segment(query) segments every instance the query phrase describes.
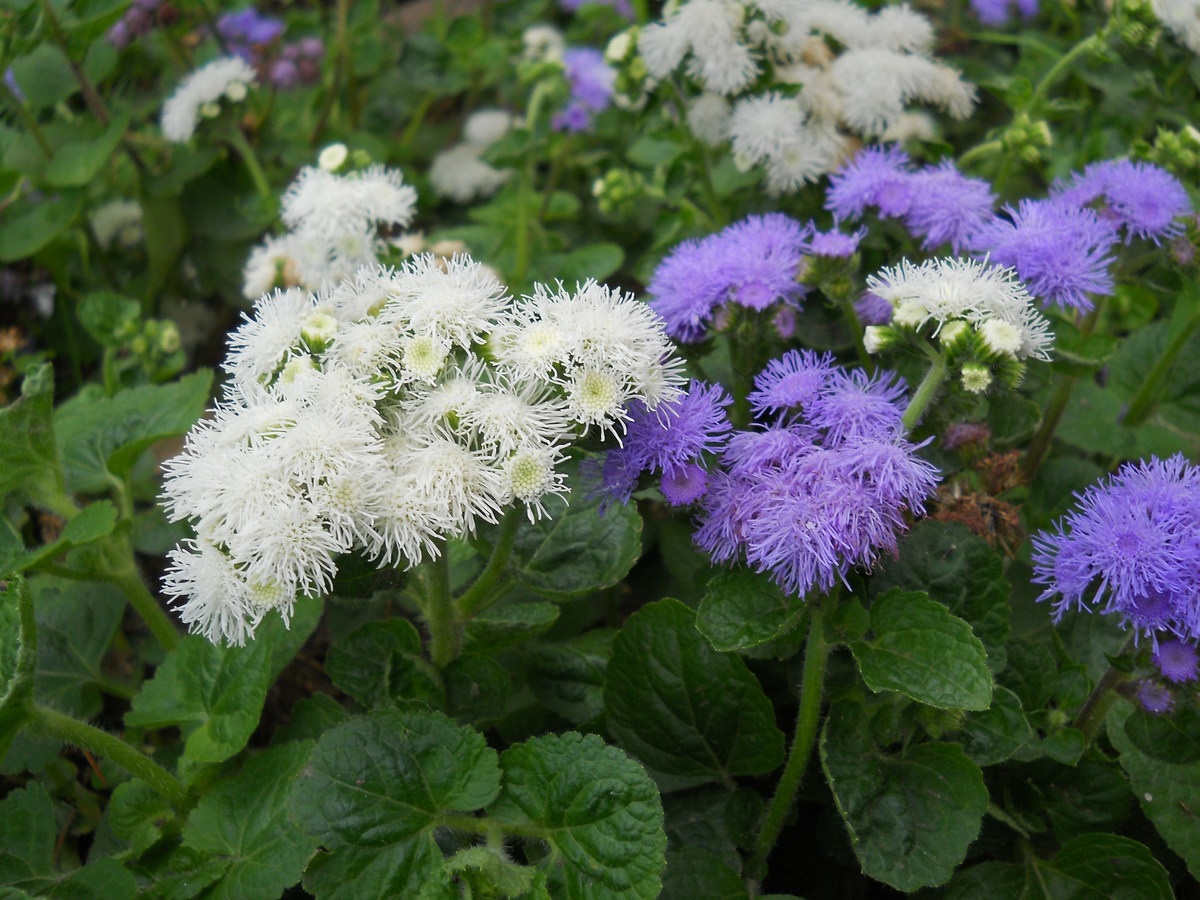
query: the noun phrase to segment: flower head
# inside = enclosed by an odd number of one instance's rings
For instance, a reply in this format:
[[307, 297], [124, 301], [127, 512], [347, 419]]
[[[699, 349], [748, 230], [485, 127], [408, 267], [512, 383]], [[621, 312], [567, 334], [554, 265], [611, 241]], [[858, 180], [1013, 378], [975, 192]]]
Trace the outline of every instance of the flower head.
[[1122, 159], [1093, 163], [1062, 184], [1056, 185], [1057, 198], [1062, 202], [1084, 205], [1101, 198], [1105, 201], [1103, 211], [1125, 230], [1127, 243], [1135, 237], [1148, 238], [1156, 243], [1182, 233], [1182, 226], [1177, 218], [1191, 211], [1191, 203], [1186, 191], [1178, 179], [1165, 170], [1153, 164]]
[[165, 138], [176, 143], [184, 143], [192, 137], [201, 116], [215, 115], [219, 110], [218, 102], [224, 97], [236, 103], [246, 97], [246, 87], [258, 80], [255, 69], [238, 56], [219, 58], [194, 71], [179, 86], [162, 107], [161, 126]]
[[608, 107], [611, 102], [617, 72], [607, 64], [602, 51], [587, 47], [578, 47], [565, 50], [562, 57], [565, 74], [571, 88], [571, 97], [566, 109], [554, 116], [553, 126], [559, 131], [578, 132], [588, 130], [594, 116]]
[[907, 212], [912, 201], [911, 164], [908, 156], [899, 148], [893, 146], [864, 148], [830, 177], [825, 206], [839, 218], [852, 219], [862, 217], [868, 207], [876, 207], [882, 216], [889, 217], [901, 216]]
[[1196, 680], [1198, 666], [1200, 662], [1195, 644], [1174, 639], [1159, 640], [1159, 644], [1152, 654], [1153, 662], [1164, 678], [1174, 683], [1183, 683]]

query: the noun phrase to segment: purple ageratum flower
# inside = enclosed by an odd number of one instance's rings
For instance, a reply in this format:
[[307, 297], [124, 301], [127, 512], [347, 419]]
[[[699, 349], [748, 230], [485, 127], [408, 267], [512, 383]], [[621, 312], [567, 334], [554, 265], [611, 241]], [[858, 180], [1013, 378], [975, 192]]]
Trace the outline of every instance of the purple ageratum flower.
[[1031, 293], [1045, 305], [1056, 304], [1087, 312], [1095, 305], [1089, 295], [1109, 296], [1115, 288], [1109, 266], [1113, 259], [1111, 252], [1117, 240], [1117, 231], [1092, 210], [1056, 200], [1046, 201], [1022, 200], [1017, 208], [1006, 207], [1007, 220], [998, 217], [976, 231], [971, 240], [973, 247], [993, 263], [1014, 268]]
[[1126, 626], [1156, 642], [1169, 634], [1194, 643], [1200, 636], [1200, 471], [1178, 454], [1165, 461], [1156, 458], [1122, 467], [1115, 475], [1079, 495], [1077, 505], [1052, 532], [1042, 532], [1034, 538], [1034, 581], [1048, 586], [1038, 600], [1054, 598], [1054, 620], [1059, 620], [1068, 608], [1093, 609], [1120, 616]]
[[1169, 688], [1154, 681], [1147, 680], [1139, 683], [1135, 695], [1137, 702], [1148, 712], [1158, 714], [1170, 712], [1174, 706], [1174, 697]]
[[1122, 159], [1093, 163], [1067, 181], [1056, 186], [1056, 196], [1062, 201], [1082, 206], [1101, 198], [1106, 202], [1102, 213], [1111, 217], [1125, 230], [1127, 243], [1135, 237], [1148, 238], [1158, 244], [1162, 239], [1176, 237], [1184, 230], [1177, 218], [1191, 212], [1191, 203], [1186, 191], [1178, 179], [1165, 170], [1153, 164]]
[[599, 6], [608, 6], [624, 18], [632, 20], [636, 17], [629, 0], [559, 0], [560, 7], [565, 11], [574, 13], [579, 11], [584, 5], [591, 4]]
[[825, 207], [841, 219], [853, 219], [861, 217], [869, 206], [877, 208], [881, 216], [894, 217], [903, 215], [908, 211], [912, 198], [910, 157], [897, 147], [867, 147], [831, 176], [826, 195]]
[[696, 468], [705, 454], [720, 452], [727, 440], [731, 427], [725, 409], [733, 402], [721, 386], [692, 381], [686, 393], [676, 401], [662, 404], [651, 412], [638, 400], [632, 404], [622, 446], [607, 453], [601, 469], [602, 493], [612, 499], [627, 502], [642, 472], [661, 473], [664, 487], [664, 495], [670, 503], [681, 505], [692, 502], [704, 489], [703, 472], [697, 473]]
[[564, 50], [562, 59], [566, 77], [570, 84], [572, 93], [566, 109], [555, 116], [552, 123], [558, 131], [579, 132], [588, 129], [595, 114], [604, 110], [610, 105], [615, 85], [616, 71], [605, 62], [603, 52], [593, 48], [581, 47]]
[[971, 5], [980, 21], [984, 24], [993, 27], [1002, 26], [1008, 22], [1014, 5], [1023, 19], [1031, 19], [1038, 13], [1038, 0], [992, 0], [971, 0]]
[[752, 411], [758, 416], [770, 413], [776, 413], [807, 406], [813, 402], [836, 373], [841, 371], [835, 364], [831, 353], [818, 354], [809, 350], [791, 350], [779, 358], [771, 361], [754, 379], [755, 390], [748, 395]]
[[14, 68], [11, 65], [6, 68], [4, 76], [4, 81], [15, 100], [19, 103], [26, 103], [26, 98], [16, 78]]
[[693, 343], [702, 340], [707, 332], [707, 325], [717, 306], [724, 301], [727, 289], [718, 276], [718, 257], [721, 248], [720, 235], [716, 234], [702, 239], [687, 240], [677, 245], [660, 263], [647, 286], [650, 307], [664, 320], [667, 334], [678, 342]]
[[1174, 683], [1184, 683], [1196, 680], [1199, 661], [1196, 645], [1173, 639], [1160, 641], [1157, 648], [1152, 655], [1152, 660], [1164, 678]]
[[973, 234], [993, 218], [995, 198], [987, 181], [963, 176], [949, 160], [937, 166], [924, 169], [910, 176], [911, 200], [904, 215], [905, 224], [911, 234], [922, 238], [922, 246], [930, 251], [944, 243], [949, 243], [954, 253], [958, 254], [969, 242]]
[[890, 323], [893, 315], [893, 306], [889, 301], [872, 292], [868, 291], [863, 293], [854, 306], [856, 315], [863, 325], [885, 325]]
[[753, 215], [731, 225], [721, 232], [722, 263], [719, 270], [728, 287], [730, 299], [748, 308], [762, 310], [781, 300], [794, 303], [805, 290], [796, 278], [804, 259], [810, 228], [781, 213], [772, 213], [764, 215]]
[[906, 394], [906, 384], [900, 376], [880, 371], [875, 377], [860, 369], [848, 371], [837, 367], [832, 377], [803, 412], [807, 421], [826, 434], [826, 446], [837, 446], [854, 439], [889, 440], [900, 435], [904, 405], [902, 401]]
[[261, 45], [270, 43], [282, 35], [286, 27], [281, 20], [268, 16], [260, 15], [252, 6], [242, 10], [223, 14], [217, 21], [217, 30], [223, 39], [233, 44]]
[[835, 258], [848, 258], [856, 252], [861, 241], [867, 233], [865, 228], [861, 228], [854, 232], [849, 234], [834, 230], [827, 232], [813, 231], [808, 240], [809, 251], [812, 255]]

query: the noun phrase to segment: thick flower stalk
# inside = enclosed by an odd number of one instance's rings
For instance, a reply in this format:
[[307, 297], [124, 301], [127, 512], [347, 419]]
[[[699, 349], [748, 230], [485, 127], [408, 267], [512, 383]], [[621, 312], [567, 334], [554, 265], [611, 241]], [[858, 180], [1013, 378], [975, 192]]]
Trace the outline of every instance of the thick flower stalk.
[[445, 540], [474, 533], [480, 522], [495, 523], [511, 507], [523, 508], [531, 519], [546, 515], [546, 499], [567, 490], [560, 467], [568, 447], [587, 432], [619, 440], [635, 403], [651, 411], [680, 393], [678, 367], [658, 317], [632, 298], [590, 282], [574, 290], [542, 288], [515, 303], [489, 269], [463, 256], [446, 261], [426, 254], [395, 270], [375, 266], [317, 296], [297, 290], [266, 295], [231, 339], [225, 400], [189, 434], [183, 454], [168, 462], [163, 494], [170, 517], [192, 521], [197, 537], [173, 551], [165, 585], [189, 627], [212, 640], [242, 644], [272, 608], [287, 619], [297, 595], [328, 592], [341, 554], [356, 551], [381, 564], [409, 567], [439, 555]]

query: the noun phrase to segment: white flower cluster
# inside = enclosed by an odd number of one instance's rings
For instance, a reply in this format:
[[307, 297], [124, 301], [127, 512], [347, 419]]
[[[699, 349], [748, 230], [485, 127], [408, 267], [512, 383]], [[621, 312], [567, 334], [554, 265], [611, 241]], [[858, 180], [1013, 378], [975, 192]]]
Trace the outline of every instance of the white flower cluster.
[[867, 278], [867, 290], [892, 304], [891, 325], [867, 327], [863, 343], [869, 354], [878, 352], [896, 341], [900, 330], [919, 331], [932, 322], [931, 336], [938, 338], [947, 355], [948, 362], [959, 367], [964, 388], [978, 394], [990, 387], [995, 376], [1010, 388], [1019, 381], [1027, 358], [1049, 360], [1053, 337], [1049, 322], [1036, 307], [1033, 299], [1013, 270], [978, 260], [957, 258], [934, 258], [917, 265], [907, 260]]
[[446, 150], [439, 152], [432, 161], [428, 174], [431, 186], [435, 193], [457, 203], [467, 203], [475, 199], [492, 195], [512, 176], [512, 170], [495, 168], [481, 158], [488, 147], [507, 134], [512, 129], [513, 117], [506, 110], [488, 110], [475, 111], [464, 123], [463, 140]]
[[683, 379], [660, 320], [643, 303], [590, 281], [573, 292], [541, 287], [516, 302], [489, 270], [463, 255], [447, 261], [426, 253], [395, 269], [371, 267], [318, 296], [294, 289], [266, 295], [230, 340], [224, 401], [189, 434], [183, 452], [165, 465], [164, 504], [172, 520], [191, 520], [197, 537], [172, 552], [164, 590], [180, 604], [182, 621], [211, 640], [243, 644], [271, 608], [289, 617], [295, 596], [329, 591], [341, 553], [358, 551], [382, 565], [410, 566], [438, 554], [444, 540], [474, 533], [478, 522], [495, 522], [505, 509], [520, 502], [531, 519], [545, 515], [544, 500], [566, 490], [560, 466], [571, 443], [593, 429], [620, 440], [631, 401], [640, 400], [651, 408], [677, 395]]
[[643, 28], [637, 45], [650, 77], [663, 80], [680, 66], [706, 92], [690, 104], [689, 123], [698, 138], [710, 144], [718, 137], [731, 140], [735, 161], [744, 169], [763, 164], [771, 193], [789, 193], [839, 166], [854, 136], [892, 141], [929, 135], [926, 117], [908, 108], [915, 103], [932, 104], [961, 119], [972, 113], [976, 92], [954, 70], [931, 57], [934, 34], [929, 21], [905, 5], [891, 6], [872, 13], [850, 0], [687, 0], [669, 4], [663, 21]]
[[1195, 53], [1200, 53], [1200, 0], [1150, 0], [1150, 5], [1154, 13], [1165, 26], [1190, 49]]
[[281, 270], [283, 284], [316, 290], [350, 276], [361, 267], [375, 264], [389, 245], [380, 230], [403, 229], [411, 222], [418, 197], [414, 188], [404, 183], [401, 171], [376, 165], [365, 169], [341, 174], [322, 167], [304, 167], [282, 197], [282, 218], [289, 231], [284, 235], [269, 238], [252, 251], [245, 267], [243, 294], [253, 300], [278, 284]]
[[219, 58], [192, 72], [177, 88], [164, 105], [161, 114], [161, 128], [167, 140], [177, 143], [187, 142], [192, 136], [201, 117], [212, 118], [219, 114], [221, 98], [240, 103], [247, 95], [248, 86], [257, 80], [256, 69], [238, 56]]

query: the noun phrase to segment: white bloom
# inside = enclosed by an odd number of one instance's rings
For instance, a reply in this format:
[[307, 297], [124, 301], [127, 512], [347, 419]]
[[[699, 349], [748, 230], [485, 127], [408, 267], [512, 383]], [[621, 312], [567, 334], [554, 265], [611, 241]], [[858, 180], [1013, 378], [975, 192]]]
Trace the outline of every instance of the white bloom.
[[1200, 2], [1196, 0], [1149, 0], [1152, 10], [1162, 23], [1194, 52], [1200, 54]]
[[768, 193], [775, 195], [794, 193], [806, 184], [814, 181], [822, 175], [837, 169], [849, 149], [847, 139], [831, 124], [820, 125], [814, 122], [812, 127], [804, 127], [801, 139], [784, 147], [781, 153], [768, 159], [766, 186]]
[[564, 474], [555, 470], [564, 457], [557, 447], [538, 446], [519, 448], [503, 462], [501, 470], [501, 499], [507, 504], [517, 500], [525, 504], [530, 522], [548, 516], [543, 500], [549, 495], [562, 494], [567, 490]]
[[979, 328], [979, 334], [982, 341], [987, 348], [998, 355], [1007, 355], [1015, 358], [1022, 349], [1023, 343], [1023, 337], [1019, 328], [1010, 322], [997, 319], [991, 319], [982, 323]]
[[142, 241], [144, 234], [142, 224], [142, 208], [137, 202], [128, 200], [118, 200], [109, 202], [97, 209], [91, 218], [92, 229], [101, 248], [107, 249], [115, 243], [124, 248], [134, 247]]
[[486, 148], [476, 144], [460, 143], [437, 154], [432, 161], [428, 173], [430, 184], [436, 194], [459, 203], [466, 203], [478, 197], [486, 197], [495, 193], [512, 176], [512, 170], [495, 168], [479, 157]]
[[416, 192], [411, 186], [404, 184], [402, 172], [376, 165], [364, 170], [341, 175], [315, 167], [304, 167], [281, 198], [281, 217], [288, 228], [309, 232], [327, 238], [334, 238], [345, 233], [363, 233], [381, 225], [404, 228], [410, 223], [416, 204]]
[[243, 269], [243, 296], [249, 300], [256, 300], [269, 292], [282, 282], [284, 287], [294, 286], [287, 284], [289, 269], [295, 276], [294, 253], [294, 242], [290, 235], [268, 237], [257, 247], [252, 250]]
[[893, 6], [886, 6], [866, 18], [865, 27], [846, 42], [851, 48], [875, 47], [903, 52], [927, 54], [934, 44], [934, 29], [928, 19], [904, 4]]
[[448, 341], [435, 334], [414, 334], [401, 341], [401, 371], [405, 381], [412, 380], [431, 384], [435, 383], [445, 367], [451, 346]]
[[426, 253], [406, 261], [396, 275], [393, 296], [396, 300], [381, 309], [380, 317], [395, 322], [409, 331], [434, 335], [450, 344], [469, 350], [492, 330], [497, 319], [506, 313], [510, 302], [505, 287], [490, 269], [466, 256], [456, 256], [449, 260]]
[[712, 92], [727, 95], [735, 94], [750, 85], [758, 75], [758, 67], [750, 48], [740, 41], [740, 32], [745, 13], [743, 5], [730, 0], [689, 0], [668, 13], [663, 22], [646, 26], [639, 35], [639, 49], [650, 75], [659, 80], [666, 78], [688, 57], [686, 72]]
[[717, 147], [727, 139], [727, 127], [730, 111], [730, 105], [724, 97], [710, 92], [705, 92], [690, 102], [688, 109], [687, 122], [693, 135], [703, 143], [711, 147]]
[[976, 260], [937, 257], [916, 266], [907, 260], [868, 278], [867, 289], [889, 301], [895, 310], [893, 325], [919, 327], [928, 322], [935, 322], [934, 334], [950, 320], [964, 319], [982, 332], [985, 324], [991, 322], [1004, 324], [988, 326], [1018, 358], [1034, 357], [1049, 360], [1049, 347], [1053, 339], [1048, 322], [1035, 306], [1033, 299], [1012, 270]]
[[507, 457], [523, 446], [538, 446], [555, 444], [569, 439], [568, 414], [562, 401], [554, 398], [546, 386], [530, 381], [517, 384], [505, 383], [480, 385], [470, 406], [462, 411], [462, 424], [478, 433], [479, 446], [494, 451], [499, 457]]
[[526, 29], [522, 36], [525, 59], [532, 62], [551, 61], [561, 61], [566, 44], [565, 39], [560, 31], [552, 26], [542, 24], [532, 26]]
[[864, 136], [879, 137], [903, 114], [908, 103], [919, 100], [941, 106], [956, 118], [965, 118], [974, 107], [974, 90], [951, 69], [924, 57], [880, 48], [847, 50], [832, 64], [831, 71], [842, 98], [842, 116], [847, 125]]
[[762, 95], [748, 97], [737, 102], [729, 118], [728, 129], [735, 158], [741, 168], [747, 169], [772, 158], [782, 156], [790, 148], [803, 144], [805, 115], [797, 100], [775, 92], [769, 92]]
[[301, 290], [292, 289], [262, 296], [254, 305], [254, 317], [244, 316], [245, 322], [229, 336], [229, 352], [223, 367], [238, 381], [259, 381], [269, 378], [285, 363], [288, 356], [299, 351], [301, 339], [300, 329], [305, 318], [316, 309], [315, 298]]
[[442, 530], [447, 537], [475, 533], [478, 519], [495, 524], [501, 507], [502, 492], [499, 474], [489, 466], [486, 454], [462, 445], [447, 434], [436, 432], [422, 437], [415, 446], [404, 446], [393, 455], [393, 469], [411, 479], [409, 487], [418, 497], [427, 498], [435, 508], [443, 511], [445, 526]]
[[965, 390], [972, 393], [982, 393], [991, 385], [993, 378], [991, 372], [987, 366], [975, 363], [968, 363], [963, 366], [961, 372], [961, 381]]
[[513, 122], [513, 115], [504, 109], [484, 109], [472, 113], [465, 121], [463, 127], [463, 140], [468, 143], [485, 146], [491, 145], [507, 135], [512, 128]]
[[325, 147], [318, 156], [318, 168], [334, 173], [341, 167], [348, 157], [348, 149], [344, 143], [334, 143]]
[[624, 386], [615, 374], [604, 369], [580, 367], [574, 370], [566, 385], [568, 408], [573, 419], [581, 425], [585, 435], [591, 426], [597, 426], [601, 433], [609, 432], [619, 440], [629, 416], [626, 407], [632, 397], [627, 394]]
[[255, 69], [238, 56], [219, 58], [194, 71], [179, 85], [163, 107], [161, 117], [161, 125], [164, 136], [170, 141], [177, 143], [186, 142], [192, 137], [201, 114], [201, 107], [216, 103], [223, 97], [236, 101], [245, 97], [245, 86], [255, 81], [257, 77]]
[[228, 556], [209, 542], [190, 540], [168, 553], [169, 565], [163, 581], [163, 592], [175, 601], [172, 605], [178, 608], [181, 620], [187, 625], [190, 633], [199, 633], [212, 642], [241, 646], [252, 636], [266, 609], [251, 604], [251, 590]]

